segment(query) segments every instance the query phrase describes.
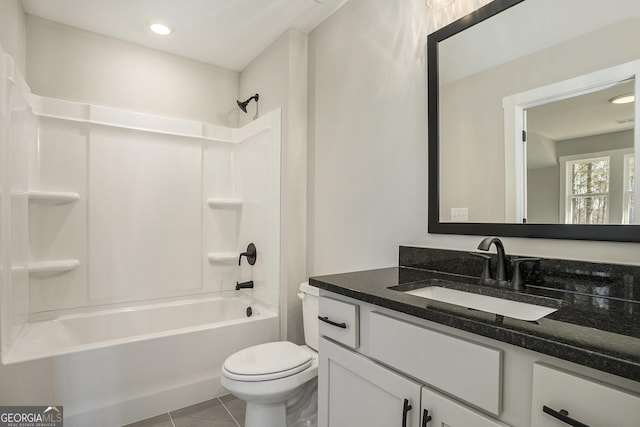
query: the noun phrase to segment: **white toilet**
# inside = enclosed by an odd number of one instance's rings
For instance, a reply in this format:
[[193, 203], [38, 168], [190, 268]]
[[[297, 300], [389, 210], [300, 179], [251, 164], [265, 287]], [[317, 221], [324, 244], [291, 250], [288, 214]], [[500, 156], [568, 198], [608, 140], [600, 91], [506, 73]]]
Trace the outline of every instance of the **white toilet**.
[[223, 364], [221, 383], [230, 393], [247, 402], [246, 408], [245, 427], [315, 427], [317, 423], [317, 352], [319, 339], [318, 332], [318, 289], [305, 282], [300, 285], [298, 296], [302, 299], [305, 341], [306, 345], [299, 346], [287, 341], [273, 342], [257, 345], [238, 351], [227, 358]]

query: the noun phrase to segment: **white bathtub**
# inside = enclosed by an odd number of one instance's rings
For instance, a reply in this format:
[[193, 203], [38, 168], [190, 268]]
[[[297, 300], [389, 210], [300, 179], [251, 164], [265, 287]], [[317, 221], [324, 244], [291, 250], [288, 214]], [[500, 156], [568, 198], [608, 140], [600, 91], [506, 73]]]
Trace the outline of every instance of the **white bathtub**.
[[[69, 311], [38, 316], [28, 323], [7, 353], [2, 355], [3, 364], [11, 364], [11, 369], [0, 367], [0, 381], [12, 387], [2, 387], [1, 403], [7, 405], [55, 404], [64, 406], [65, 426], [118, 426], [212, 398], [226, 393], [220, 384], [220, 367], [227, 356], [244, 347], [278, 339], [278, 316], [273, 310], [232, 292], [226, 295], [207, 296], [81, 312]], [[246, 309], [252, 308], [252, 315], [247, 318]]]

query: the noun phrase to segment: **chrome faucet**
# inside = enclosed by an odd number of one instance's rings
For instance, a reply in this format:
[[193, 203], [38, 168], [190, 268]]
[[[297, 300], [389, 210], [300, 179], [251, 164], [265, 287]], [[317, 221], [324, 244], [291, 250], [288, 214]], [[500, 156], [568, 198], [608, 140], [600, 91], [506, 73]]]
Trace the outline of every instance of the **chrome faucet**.
[[496, 246], [497, 254], [497, 260], [495, 280], [494, 283], [500, 285], [504, 285], [508, 284], [507, 271], [507, 264], [505, 252], [504, 247], [500, 239], [493, 237], [487, 237], [481, 241], [477, 248], [477, 249], [485, 251], [489, 250], [491, 245], [493, 244]]

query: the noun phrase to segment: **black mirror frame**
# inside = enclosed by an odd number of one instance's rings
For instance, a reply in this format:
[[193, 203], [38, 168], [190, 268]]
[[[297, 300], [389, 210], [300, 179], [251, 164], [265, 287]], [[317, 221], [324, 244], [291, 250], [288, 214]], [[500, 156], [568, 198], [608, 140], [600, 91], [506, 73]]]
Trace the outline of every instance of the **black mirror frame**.
[[542, 238], [584, 240], [630, 242], [640, 242], [640, 225], [600, 225], [534, 224], [478, 223], [463, 222], [465, 223], [440, 222], [439, 213], [440, 201], [439, 160], [439, 112], [438, 43], [509, 8], [526, 0], [495, 0], [485, 6], [428, 35], [427, 40], [428, 136], [428, 232], [434, 234], [485, 235], [508, 237]]

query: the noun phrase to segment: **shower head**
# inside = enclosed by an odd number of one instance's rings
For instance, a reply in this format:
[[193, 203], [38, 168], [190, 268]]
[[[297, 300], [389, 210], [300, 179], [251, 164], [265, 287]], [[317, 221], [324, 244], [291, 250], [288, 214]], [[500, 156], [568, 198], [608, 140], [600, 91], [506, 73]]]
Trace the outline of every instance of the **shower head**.
[[245, 113], [247, 113], [247, 106], [250, 102], [251, 100], [255, 99], [256, 102], [258, 102], [259, 98], [259, 94], [255, 94], [255, 95], [249, 98], [243, 102], [237, 100], [237, 104], [240, 109]]

